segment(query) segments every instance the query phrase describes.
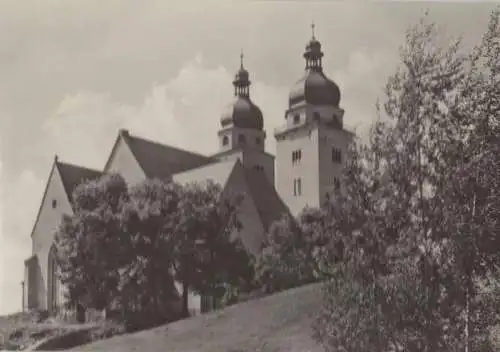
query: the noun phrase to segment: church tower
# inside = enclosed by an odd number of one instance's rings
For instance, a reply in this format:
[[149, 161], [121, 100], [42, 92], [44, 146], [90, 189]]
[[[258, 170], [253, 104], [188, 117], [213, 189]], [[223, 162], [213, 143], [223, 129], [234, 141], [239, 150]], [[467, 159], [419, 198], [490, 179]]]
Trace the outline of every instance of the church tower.
[[243, 54], [242, 52], [240, 67], [233, 82], [234, 90], [234, 99], [232, 103], [227, 106], [221, 117], [221, 128], [218, 133], [219, 141], [219, 152], [214, 156], [220, 160], [233, 160], [237, 158], [241, 161], [244, 167], [253, 168], [261, 171], [265, 173], [269, 181], [274, 185], [274, 156], [265, 152], [265, 147], [266, 133], [264, 130], [264, 124], [263, 115], [260, 109], [250, 100], [250, 87], [249, 72], [244, 68], [243, 61]]
[[352, 133], [344, 130], [343, 125], [344, 110], [339, 107], [341, 95], [339, 87], [324, 74], [322, 64], [323, 53], [321, 48], [321, 44], [315, 37], [313, 23], [312, 28], [312, 37], [307, 45], [303, 55], [305, 60], [305, 73], [292, 88], [289, 95], [289, 106], [285, 113], [285, 124], [275, 131], [277, 171], [276, 184], [278, 193], [294, 215], [298, 214], [305, 206], [318, 207], [324, 204], [328, 195], [341, 189], [340, 175], [349, 144], [352, 139]]

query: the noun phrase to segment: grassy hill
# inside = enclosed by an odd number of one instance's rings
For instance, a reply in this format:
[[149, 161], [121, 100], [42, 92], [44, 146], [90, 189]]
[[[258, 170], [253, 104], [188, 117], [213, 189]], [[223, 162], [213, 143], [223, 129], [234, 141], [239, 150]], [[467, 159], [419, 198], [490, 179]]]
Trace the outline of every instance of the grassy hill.
[[321, 303], [320, 285], [310, 285], [301, 288], [290, 290], [271, 296], [242, 303], [213, 313], [191, 318], [153, 329], [132, 334], [124, 335], [78, 347], [72, 351], [114, 351], [118, 352], [137, 351], [202, 352], [245, 352], [249, 351], [272, 352], [322, 352], [323, 350], [311, 337], [311, 322], [314, 315]]

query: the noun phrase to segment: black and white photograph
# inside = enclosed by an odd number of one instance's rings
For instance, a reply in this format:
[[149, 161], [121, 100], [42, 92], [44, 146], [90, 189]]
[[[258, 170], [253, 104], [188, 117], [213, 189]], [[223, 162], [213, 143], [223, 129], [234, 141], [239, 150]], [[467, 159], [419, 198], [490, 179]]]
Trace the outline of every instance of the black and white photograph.
[[247, 0], [0, 0], [0, 351], [229, 352], [500, 352], [500, 1]]

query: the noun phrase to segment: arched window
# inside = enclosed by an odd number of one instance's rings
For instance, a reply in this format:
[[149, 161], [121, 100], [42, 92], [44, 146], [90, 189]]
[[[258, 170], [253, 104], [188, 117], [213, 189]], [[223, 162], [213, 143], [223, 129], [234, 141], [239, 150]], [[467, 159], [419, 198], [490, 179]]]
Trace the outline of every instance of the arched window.
[[301, 115], [298, 114], [294, 115], [293, 120], [294, 124], [298, 124], [300, 121], [300, 116]]
[[242, 145], [246, 143], [246, 140], [245, 135], [241, 134], [239, 134], [238, 139], [239, 144], [243, 144]]
[[59, 278], [57, 274], [58, 268], [56, 252], [56, 248], [53, 244], [49, 252], [48, 259], [48, 285], [47, 296], [48, 302], [47, 306], [50, 314], [57, 314], [57, 309], [61, 303], [61, 299]]
[[259, 145], [257, 146], [261, 145], [261, 138], [260, 137], [256, 137], [256, 145]]
[[225, 146], [229, 144], [229, 139], [227, 135], [224, 135], [222, 141], [223, 146]]

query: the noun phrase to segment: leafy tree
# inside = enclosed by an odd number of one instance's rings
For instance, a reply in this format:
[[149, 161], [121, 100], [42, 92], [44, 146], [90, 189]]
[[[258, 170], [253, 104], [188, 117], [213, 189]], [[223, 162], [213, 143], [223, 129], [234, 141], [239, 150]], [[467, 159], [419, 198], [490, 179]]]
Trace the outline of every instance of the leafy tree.
[[173, 183], [160, 181], [161, 180], [147, 180], [132, 188], [129, 193], [129, 200], [123, 207], [121, 218], [124, 231], [128, 234], [130, 243], [130, 256], [125, 266], [120, 269], [121, 276], [120, 287], [120, 305], [128, 320], [133, 320], [134, 328], [157, 324], [176, 317], [175, 307], [174, 303], [178, 300], [170, 268], [172, 267], [175, 247], [173, 233], [176, 227], [177, 209], [181, 193], [179, 186]]
[[[498, 92], [498, 81], [478, 79], [474, 70], [467, 71], [466, 60], [458, 54], [459, 41], [443, 49], [438, 43], [435, 25], [423, 22], [408, 31], [406, 43], [401, 52], [403, 67], [388, 80], [383, 117], [373, 126], [369, 145], [355, 144], [345, 170], [344, 180], [345, 190], [332, 205], [336, 219], [334, 230], [345, 243], [344, 260], [325, 289], [326, 295], [324, 308], [315, 327], [317, 336], [329, 350], [358, 351], [454, 351], [473, 341], [463, 334], [467, 324], [469, 333], [475, 329], [478, 343], [484, 340], [484, 330], [493, 321], [475, 318], [470, 314], [473, 304], [478, 309], [492, 304], [491, 296], [476, 287], [476, 282], [485, 285], [486, 277], [491, 277], [500, 262], [494, 248], [498, 248], [498, 224], [492, 215], [498, 207], [497, 190], [488, 189], [486, 180], [498, 185], [498, 160], [476, 152], [482, 141], [488, 135], [491, 151], [498, 145], [498, 134], [491, 133], [495, 127], [481, 128], [475, 121], [494, 120], [492, 110], [479, 109], [478, 104], [491, 104], [496, 100], [485, 98], [484, 92]], [[356, 307], [342, 305], [335, 302], [346, 302], [352, 296], [370, 297], [369, 303]], [[477, 178], [479, 170], [490, 176]], [[469, 319], [464, 319], [464, 310], [468, 311]], [[471, 202], [477, 209], [471, 212]], [[479, 214], [479, 203], [483, 212]]]
[[175, 232], [175, 239], [174, 269], [177, 280], [183, 284], [183, 307], [187, 310], [187, 293], [189, 288], [203, 296], [211, 297], [214, 309], [220, 300], [235, 288], [243, 289], [250, 284], [253, 274], [252, 259], [243, 246], [240, 238], [233, 235], [242, 229], [238, 216], [238, 211], [243, 197], [236, 194], [224, 194], [220, 186], [210, 180], [205, 183], [191, 183], [183, 186], [179, 204], [178, 223]]
[[75, 213], [64, 218], [56, 237], [64, 284], [69, 288], [69, 303], [81, 303], [87, 308], [112, 308], [118, 310], [131, 328], [137, 329], [157, 324], [176, 317], [175, 304], [179, 298], [174, 283], [175, 278], [184, 285], [182, 304], [183, 313], [187, 313], [187, 296], [188, 288], [203, 295], [209, 295], [219, 300], [230, 290], [243, 289], [253, 276], [252, 263], [240, 240], [231, 237], [234, 231], [241, 228], [237, 218], [239, 197], [232, 197], [223, 194], [219, 186], [211, 182], [184, 186], [159, 180], [147, 180], [129, 189], [120, 175], [106, 175], [99, 180], [86, 183], [76, 189], [73, 199]]
[[128, 260], [130, 253], [130, 242], [121, 225], [121, 214], [123, 205], [128, 201], [127, 185], [120, 175], [108, 175], [98, 180], [87, 182], [77, 187], [73, 194], [73, 200], [74, 216], [64, 216], [55, 236], [59, 264], [61, 269], [61, 282], [68, 287], [68, 298], [67, 303], [71, 306], [82, 305], [87, 308], [102, 309], [109, 307], [117, 295], [121, 275], [119, 270]]
[[[482, 313], [479, 319], [478, 311], [488, 302], [483, 297], [492, 297], [488, 292], [494, 291], [496, 283], [490, 279], [498, 274], [500, 255], [496, 249], [500, 244], [499, 230], [500, 208], [500, 188], [499, 183], [500, 163], [500, 8], [491, 13], [489, 26], [481, 42], [474, 50], [469, 59], [469, 67], [459, 97], [459, 103], [454, 112], [461, 138], [455, 141], [448, 153], [448, 159], [452, 165], [447, 176], [447, 184], [451, 186], [443, 189], [442, 197], [454, 199], [448, 205], [444, 218], [454, 235], [447, 254], [452, 258], [454, 277], [464, 296], [466, 313], [465, 324], [466, 332], [466, 346], [468, 351], [475, 350], [479, 341], [484, 341], [484, 333], [491, 324], [498, 323], [492, 313], [499, 313], [500, 306], [490, 304], [489, 314]], [[484, 315], [489, 315], [489, 319], [484, 319]]]
[[265, 238], [257, 269], [258, 280], [265, 292], [275, 292], [324, 279], [331, 275], [331, 269], [328, 264], [338, 259], [342, 253], [341, 242], [336, 239], [331, 228], [331, 217], [327, 209], [320, 209], [306, 208], [299, 215], [297, 220], [287, 215], [272, 224]]

